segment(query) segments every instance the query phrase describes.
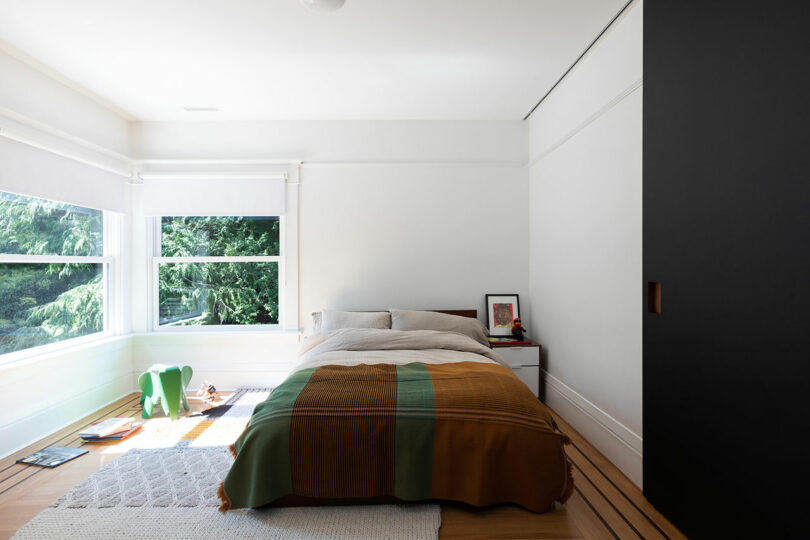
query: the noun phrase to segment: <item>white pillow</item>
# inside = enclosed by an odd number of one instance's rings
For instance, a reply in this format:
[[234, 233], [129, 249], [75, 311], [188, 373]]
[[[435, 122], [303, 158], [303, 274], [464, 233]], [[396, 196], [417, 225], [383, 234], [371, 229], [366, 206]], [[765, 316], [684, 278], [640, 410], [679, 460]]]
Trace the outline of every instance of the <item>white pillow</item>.
[[313, 316], [315, 326], [314, 331], [317, 333], [327, 332], [344, 328], [360, 328], [391, 329], [391, 314], [388, 312], [351, 312], [345, 311], [323, 310], [320, 314], [320, 323], [315, 313]]
[[435, 312], [391, 309], [391, 329], [396, 330], [428, 330], [447, 331], [459, 333], [466, 335], [485, 345], [489, 345], [488, 338], [488, 331], [485, 325], [477, 319]]

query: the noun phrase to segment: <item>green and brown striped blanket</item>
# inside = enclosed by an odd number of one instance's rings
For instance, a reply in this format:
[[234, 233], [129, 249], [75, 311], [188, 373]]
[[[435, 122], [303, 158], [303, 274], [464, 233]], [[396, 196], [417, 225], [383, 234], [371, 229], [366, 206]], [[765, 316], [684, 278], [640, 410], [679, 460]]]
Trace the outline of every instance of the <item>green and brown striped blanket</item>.
[[[473, 353], [460, 351], [459, 361], [446, 361], [450, 350], [396, 348], [395, 363], [369, 363], [363, 344], [341, 352], [346, 365], [330, 364], [306, 367], [292, 374], [256, 408], [244, 432], [232, 447], [236, 459], [220, 489], [222, 509], [264, 506], [286, 498], [353, 500], [392, 498], [407, 501], [434, 499], [459, 501], [478, 506], [514, 502], [536, 512], [544, 512], [556, 501], [564, 502], [573, 490], [570, 468], [562, 447], [567, 437], [556, 431], [549, 411], [508, 368]], [[443, 354], [443, 363], [430, 363]], [[418, 347], [406, 341], [404, 347]]]

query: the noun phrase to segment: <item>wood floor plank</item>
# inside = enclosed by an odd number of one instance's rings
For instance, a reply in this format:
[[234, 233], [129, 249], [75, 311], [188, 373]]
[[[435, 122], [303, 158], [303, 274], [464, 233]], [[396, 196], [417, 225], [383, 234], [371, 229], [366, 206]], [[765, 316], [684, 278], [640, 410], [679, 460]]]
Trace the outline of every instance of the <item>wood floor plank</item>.
[[571, 444], [566, 451], [573, 464], [587, 481], [591, 483], [614, 508], [620, 514], [629, 522], [639, 535], [647, 540], [665, 540], [668, 538], [663, 531], [657, 527], [655, 523], [647, 518], [630, 500], [623, 496], [616, 486], [607, 480], [585, 456], [575, 447]]
[[688, 538], [671, 523], [651, 504], [644, 497], [640, 489], [560, 416], [552, 409], [552, 414], [561, 429], [572, 441], [573, 450], [577, 450], [580, 454], [588, 459], [604, 478], [614, 485], [624, 498], [633, 504], [643, 515], [669, 538], [675, 540], [683, 540]]
[[607, 526], [618, 538], [625, 539], [634, 539], [638, 540], [642, 537], [626, 519], [618, 512], [611, 505], [587, 479], [583, 476], [579, 470], [575, 468], [573, 474], [576, 491], [584, 498], [601, 518]]
[[582, 496], [577, 490], [566, 503], [566, 508], [580, 533], [585, 540], [606, 540], [615, 539], [616, 537], [607, 526], [594, 509]]
[[480, 539], [521, 539], [530, 538], [534, 539], [577, 540], [584, 539], [565, 507], [559, 505], [553, 510], [544, 514], [536, 514], [512, 505], [501, 505], [485, 508], [475, 508], [464, 505], [442, 504], [442, 526], [438, 537], [443, 540], [461, 539], [465, 540]]

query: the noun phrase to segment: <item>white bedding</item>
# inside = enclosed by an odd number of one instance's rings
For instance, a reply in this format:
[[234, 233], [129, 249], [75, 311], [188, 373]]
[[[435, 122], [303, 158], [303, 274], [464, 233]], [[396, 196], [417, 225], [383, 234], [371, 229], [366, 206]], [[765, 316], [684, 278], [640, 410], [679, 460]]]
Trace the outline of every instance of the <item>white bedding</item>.
[[307, 337], [303, 343], [299, 355], [300, 364], [293, 371], [327, 365], [393, 364], [400, 365], [416, 362], [428, 364], [439, 364], [461, 362], [499, 363], [506, 366], [502, 358], [496, 354], [488, 347], [467, 336], [453, 332], [444, 332], [427, 330], [407, 331], [349, 328]]

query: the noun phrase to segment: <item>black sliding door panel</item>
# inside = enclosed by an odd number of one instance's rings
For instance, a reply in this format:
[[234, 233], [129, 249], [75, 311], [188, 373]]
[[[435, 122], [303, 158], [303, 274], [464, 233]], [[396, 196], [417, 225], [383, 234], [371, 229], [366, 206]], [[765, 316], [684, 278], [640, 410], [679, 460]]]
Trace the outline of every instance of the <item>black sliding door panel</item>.
[[645, 298], [644, 309], [644, 489], [647, 498], [688, 535], [696, 538], [801, 537], [810, 533], [810, 512], [805, 508], [810, 496], [810, 266], [810, 8], [810, 2], [666, 1], [647, 0], [644, 5], [644, 190], [643, 203], [644, 291], [654, 291], [649, 283], [660, 282], [660, 313], [655, 313]]

